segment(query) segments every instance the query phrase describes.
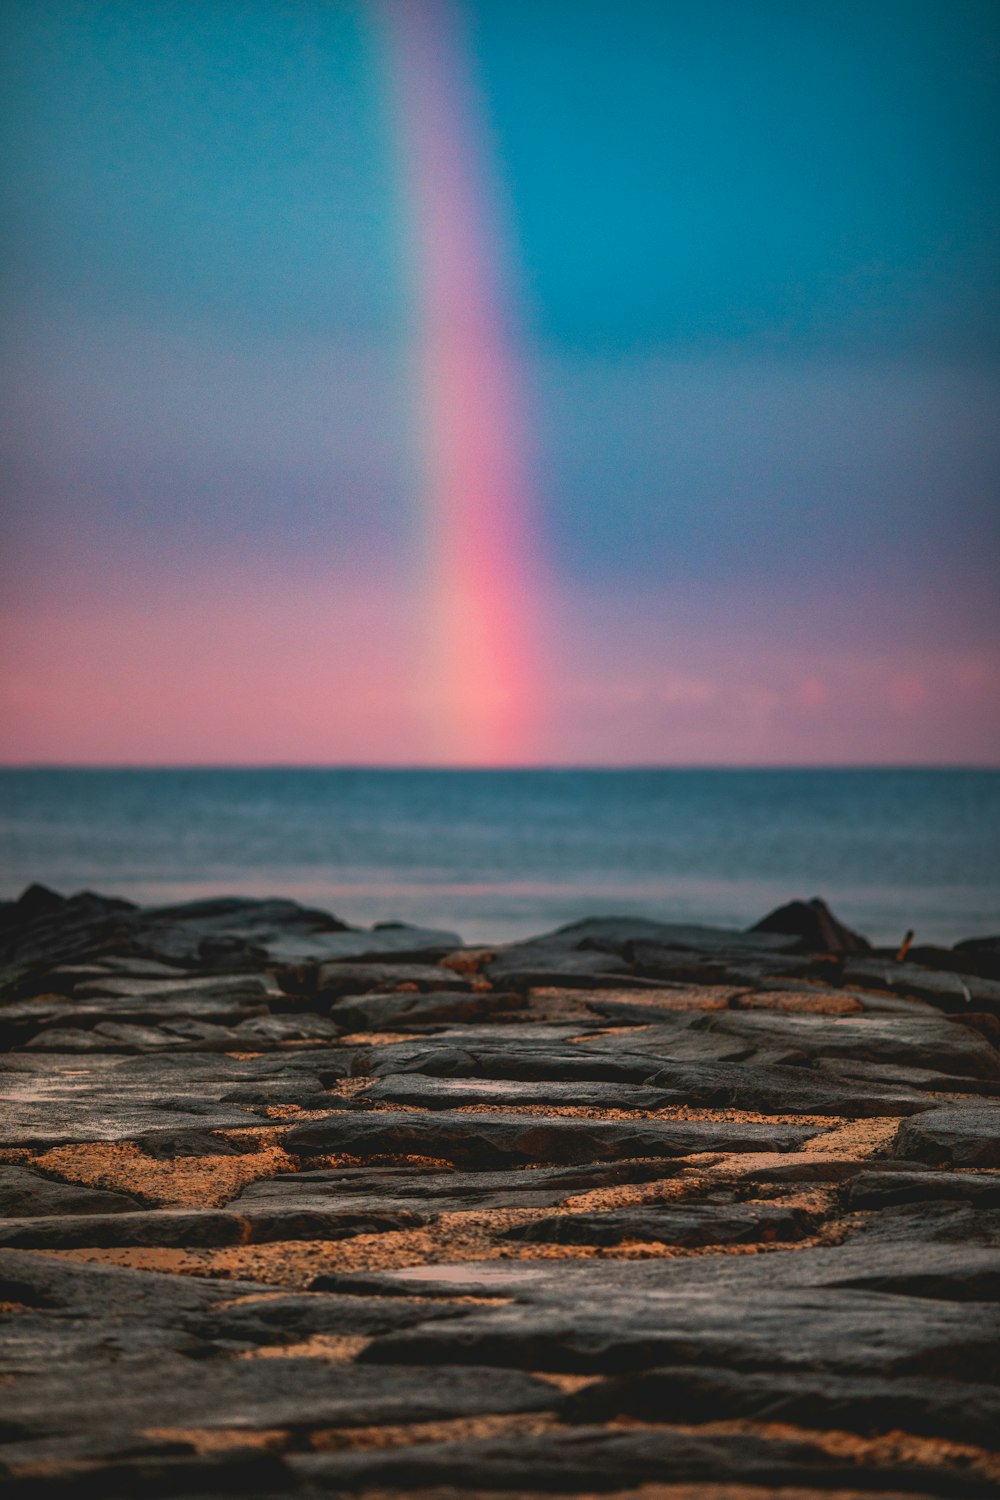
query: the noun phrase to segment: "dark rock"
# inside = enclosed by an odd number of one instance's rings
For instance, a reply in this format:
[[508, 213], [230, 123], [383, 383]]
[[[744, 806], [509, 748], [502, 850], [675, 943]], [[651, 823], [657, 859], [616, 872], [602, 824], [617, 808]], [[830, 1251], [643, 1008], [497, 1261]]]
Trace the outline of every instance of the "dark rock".
[[20, 1166], [0, 1164], [0, 1215], [6, 1218], [22, 1218], [41, 1215], [113, 1214], [136, 1210], [136, 1200], [125, 1194], [85, 1187], [46, 1178]]
[[952, 952], [962, 960], [974, 965], [974, 971], [986, 977], [1000, 982], [1000, 935], [964, 940], [954, 945]]
[[902, 1203], [946, 1201], [968, 1203], [984, 1208], [1000, 1208], [1000, 1173], [975, 1173], [940, 1171], [861, 1172], [851, 1183], [846, 1195], [846, 1204], [852, 1208], [880, 1208]]
[[[604, 917], [523, 943], [436, 962], [457, 947], [455, 935], [389, 925], [361, 932], [295, 903], [224, 900], [153, 909], [39, 891], [0, 909], [0, 962], [7, 961], [1, 1038], [21, 1049], [0, 1058], [0, 1091], [8, 1102], [0, 1143], [19, 1165], [0, 1168], [0, 1242], [28, 1248], [0, 1250], [4, 1455], [16, 1493], [205, 1496], [228, 1489], [263, 1500], [395, 1484], [407, 1494], [438, 1483], [449, 1500], [506, 1486], [517, 1494], [701, 1482], [776, 1490], [985, 1494], [988, 1471], [953, 1442], [988, 1444], [999, 1413], [986, 1383], [1000, 1376], [1000, 1030], [982, 954], [915, 948], [903, 964], [883, 953], [803, 952], [816, 938]], [[352, 1162], [253, 1180], [222, 1206], [147, 1209], [130, 1197], [39, 1176], [74, 1169], [72, 1155], [32, 1158], [31, 1147], [70, 1146], [99, 1167], [105, 1142], [115, 1175], [136, 1147], [153, 1178], [244, 1182], [281, 1146], [306, 1169], [318, 1160]], [[196, 1429], [256, 1444], [270, 1427], [287, 1432], [285, 1459], [198, 1458]], [[336, 1428], [440, 1421], [494, 1436], [423, 1444], [399, 1432], [339, 1438]], [[230, 1246], [249, 1246], [246, 1262], [272, 1266], [280, 1287], [229, 1279]], [[183, 1265], [177, 1276], [91, 1263], [120, 1247], [133, 1262]], [[913, 1437], [852, 1444], [847, 1431], [943, 1438], [918, 1450]], [[575, 1396], [537, 1371], [598, 1377]], [[414, 1261], [397, 1271], [334, 1271], [403, 1257]], [[378, 1032], [421, 1033], [389, 1043]]]
[[413, 1167], [334, 1168], [301, 1172], [252, 1183], [230, 1206], [238, 1210], [328, 1210], [332, 1205], [359, 1204], [373, 1209], [408, 1208], [425, 1215], [489, 1208], [554, 1206], [573, 1194], [596, 1188], [651, 1181], [669, 1177], [677, 1168], [670, 1162], [627, 1161], [562, 1167], [470, 1172]]
[[535, 939], [499, 950], [485, 971], [495, 984], [517, 988], [540, 986], [622, 987], [634, 983], [641, 986], [648, 971], [639, 960], [647, 950], [665, 953], [671, 972], [664, 977], [708, 982], [724, 977], [726, 959], [778, 955], [791, 942], [775, 934], [748, 934], [733, 930], [671, 924], [632, 918], [596, 918], [578, 922]]
[[588, 1049], [568, 1043], [551, 1043], [544, 1039], [527, 1041], [520, 1036], [510, 1036], [508, 1027], [495, 1027], [495, 1037], [467, 1037], [452, 1031], [428, 1041], [392, 1043], [378, 1048], [368, 1060], [364, 1070], [378, 1077], [399, 1073], [418, 1073], [428, 1076], [533, 1081], [563, 1081], [582, 1080], [598, 1082], [644, 1083], [657, 1069], [660, 1059], [652, 1055], [607, 1048]]
[[168, 1496], [196, 1500], [219, 1495], [238, 1495], [250, 1500], [292, 1500], [298, 1487], [281, 1458], [251, 1443], [246, 1447], [228, 1447], [219, 1452], [194, 1455], [187, 1443], [143, 1438], [98, 1428], [60, 1444], [57, 1458], [52, 1454], [52, 1442], [36, 1445], [17, 1445], [6, 1450], [7, 1459], [15, 1468], [4, 1483], [9, 1500], [78, 1500], [82, 1494], [108, 1500], [167, 1500]]
[[567, 948], [561, 949], [543, 945], [526, 944], [522, 949], [507, 949], [486, 966], [486, 973], [494, 985], [509, 988], [528, 988], [536, 986], [584, 987], [589, 988], [605, 985], [620, 987], [631, 979], [632, 972], [628, 963], [623, 959], [599, 950]]
[[846, 1378], [821, 1371], [799, 1371], [792, 1375], [685, 1366], [616, 1377], [584, 1388], [569, 1401], [567, 1415], [576, 1421], [591, 1422], [626, 1416], [649, 1422], [697, 1423], [737, 1419], [785, 1423], [811, 1429], [831, 1428], [863, 1433], [899, 1431], [990, 1446], [1000, 1423], [1000, 1394], [991, 1386], [913, 1378], [892, 1379], [860, 1376]]
[[982, 1168], [1000, 1167], [1000, 1102], [964, 1100], [959, 1103], [927, 1111], [902, 1124], [896, 1140], [895, 1155], [935, 1165]]
[[938, 1199], [929, 1201], [913, 1201], [880, 1206], [877, 1211], [867, 1215], [858, 1232], [866, 1240], [876, 1236], [881, 1239], [890, 1239], [908, 1244], [918, 1243], [922, 1245], [943, 1244], [1000, 1248], [1000, 1212], [987, 1208], [981, 1203], [958, 1202]]
[[840, 955], [868, 952], [872, 947], [866, 938], [853, 932], [838, 921], [824, 901], [817, 897], [808, 901], [796, 900], [774, 910], [749, 930], [755, 933], [775, 933], [797, 937], [807, 951]]
[[33, 894], [38, 888], [29, 887], [23, 909], [19, 902], [9, 904], [0, 947], [0, 993], [19, 995], [23, 984], [50, 967], [96, 954], [118, 937], [122, 939], [135, 908], [129, 902], [100, 897], [88, 892], [52, 903], [47, 898], [54, 893], [45, 893], [45, 900]]
[[991, 1491], [984, 1475], [956, 1468], [897, 1462], [864, 1467], [852, 1458], [834, 1459], [824, 1445], [807, 1439], [767, 1438], [749, 1434], [687, 1433], [664, 1428], [617, 1430], [583, 1426], [574, 1430], [452, 1443], [429, 1443], [397, 1449], [291, 1457], [287, 1462], [306, 1482], [351, 1491], [377, 1486], [400, 1486], [407, 1494], [437, 1485], [451, 1486], [464, 1496], [475, 1490], [586, 1493], [628, 1489], [652, 1481], [695, 1482], [765, 1486], [771, 1494], [793, 1486], [831, 1488], [851, 1496], [863, 1490], [904, 1490], [908, 1496], [933, 1488], [935, 1494], [981, 1496]]
[[229, 1210], [166, 1210], [103, 1214], [79, 1213], [56, 1216], [0, 1220], [0, 1247], [22, 1249], [55, 1249], [154, 1246], [212, 1247], [283, 1240], [333, 1240], [421, 1226], [426, 1218], [407, 1209], [360, 1209], [356, 1205], [346, 1209], [328, 1205], [324, 1208], [271, 1209], [260, 1206], [256, 1212], [239, 1213]]
[[334, 1021], [345, 1031], [406, 1029], [415, 1025], [486, 1021], [492, 1015], [516, 1011], [524, 1007], [524, 997], [510, 992], [460, 993], [440, 992], [406, 993], [405, 992], [373, 994], [341, 999], [334, 1004], [331, 1014]]
[[973, 1030], [924, 1013], [911, 1019], [894, 1017], [833, 1017], [753, 1011], [726, 1011], [698, 1016], [692, 1023], [693, 1029], [752, 1039], [759, 1046], [779, 1044], [795, 1047], [811, 1058], [853, 1057], [863, 1061], [935, 1069], [939, 1072], [995, 1080], [1000, 1076], [1000, 1053]]
[[670, 1103], [685, 1103], [701, 1107], [726, 1108], [778, 1113], [795, 1113], [861, 1117], [914, 1114], [929, 1107], [930, 1101], [915, 1091], [883, 1084], [881, 1088], [831, 1077], [818, 1070], [800, 1067], [692, 1063], [667, 1065], [651, 1076], [648, 1087], [670, 1089]]
[[619, 1244], [626, 1240], [661, 1243], [687, 1247], [801, 1240], [815, 1229], [815, 1223], [800, 1210], [784, 1208], [779, 1204], [731, 1204], [683, 1203], [641, 1206], [598, 1213], [573, 1213], [529, 1222], [506, 1231], [502, 1238], [532, 1242], [606, 1246]]
[[350, 1049], [323, 1048], [299, 1056], [277, 1053], [248, 1060], [195, 1052], [134, 1057], [102, 1053], [91, 1056], [18, 1053], [0, 1061], [0, 1088], [11, 1106], [0, 1122], [0, 1146], [53, 1146], [71, 1142], [168, 1139], [179, 1131], [227, 1129], [261, 1123], [249, 1110], [224, 1101], [236, 1084], [270, 1084], [270, 1102], [297, 1101], [305, 1083], [311, 1092], [350, 1073], [355, 1053]]
[[315, 1288], [306, 1294], [274, 1296], [187, 1316], [184, 1321], [186, 1327], [204, 1339], [225, 1343], [264, 1346], [300, 1341], [319, 1335], [348, 1336], [372, 1336], [402, 1329], [433, 1318], [455, 1316], [465, 1311], [464, 1304], [441, 1301], [436, 1307], [389, 1298], [316, 1295]]
[[310, 1012], [291, 1015], [267, 1015], [244, 1020], [235, 1029], [236, 1045], [250, 1045], [256, 1048], [302, 1043], [328, 1042], [336, 1038], [341, 1029], [337, 1021]]
[[490, 1169], [520, 1162], [569, 1163], [637, 1157], [673, 1157], [708, 1151], [779, 1151], [796, 1149], [818, 1132], [815, 1128], [699, 1121], [611, 1121], [554, 1117], [517, 1117], [489, 1114], [412, 1113], [387, 1111], [368, 1114], [339, 1114], [294, 1127], [285, 1137], [286, 1150], [302, 1156], [332, 1153], [367, 1156], [408, 1154], [441, 1157], [464, 1167]]
[[444, 930], [411, 927], [405, 924], [381, 924], [370, 930], [341, 929], [295, 935], [290, 933], [277, 935], [256, 946], [257, 950], [269, 963], [298, 968], [305, 965], [322, 965], [343, 960], [354, 962], [373, 960], [408, 962], [432, 962], [462, 948], [462, 940], [457, 934]]
[[946, 1093], [962, 1092], [992, 1096], [1000, 1095], [1000, 1081], [944, 1073], [934, 1068], [920, 1068], [885, 1062], [875, 1063], [852, 1057], [817, 1058], [816, 1066], [822, 1074], [861, 1088], [868, 1086], [876, 1093], [879, 1086], [894, 1090], [897, 1086], [907, 1091]]
[[282, 988], [290, 995], [320, 995], [325, 999], [375, 992], [384, 992], [401, 987], [420, 990], [467, 992], [473, 988], [472, 978], [440, 964], [397, 962], [366, 962], [337, 961], [280, 971], [278, 978]]
[[0, 1299], [79, 1317], [122, 1319], [156, 1325], [171, 1324], [188, 1313], [198, 1312], [239, 1295], [271, 1290], [248, 1282], [221, 1282], [190, 1276], [179, 1277], [160, 1273], [102, 1266], [14, 1250], [0, 1250]]
[[24, 890], [15, 902], [4, 903], [0, 910], [1, 924], [5, 934], [12, 929], [24, 928], [41, 919], [53, 916], [61, 911], [66, 903], [66, 898], [39, 883], [33, 883]]
[[151, 1426], [252, 1429], [282, 1427], [300, 1431], [316, 1427], [426, 1421], [444, 1417], [546, 1410], [557, 1404], [560, 1395], [551, 1385], [519, 1372], [462, 1368], [390, 1369], [291, 1357], [241, 1361], [177, 1359], [166, 1356], [155, 1362], [123, 1361], [91, 1369], [83, 1386], [75, 1371], [54, 1370], [47, 1375], [27, 1376], [5, 1392], [5, 1422], [26, 1437], [102, 1425], [117, 1433], [140, 1432]]
[[[360, 1356], [363, 1361], [500, 1365], [539, 1371], [613, 1373], [681, 1363], [751, 1370], [822, 1368], [832, 1373], [913, 1374], [961, 1378], [973, 1371], [984, 1381], [1000, 1374], [1000, 1309], [970, 1301], [935, 1298], [933, 1293], [885, 1295], [875, 1287], [892, 1279], [891, 1271], [871, 1265], [867, 1290], [855, 1289], [853, 1281], [867, 1274], [858, 1262], [839, 1261], [843, 1285], [823, 1287], [771, 1286], [757, 1277], [699, 1285], [698, 1277], [665, 1277], [666, 1287], [650, 1296], [650, 1279], [636, 1277], [629, 1292], [624, 1278], [599, 1280], [569, 1276], [566, 1262], [559, 1267], [562, 1284], [557, 1295], [523, 1304], [494, 1307], [376, 1339]], [[932, 1266], [901, 1269], [894, 1278], [923, 1276], [926, 1285], [936, 1272]], [[436, 1283], [442, 1295], [454, 1295], [454, 1288], [439, 1276]], [[497, 1296], [503, 1279], [489, 1278], [490, 1295]], [[974, 1252], [984, 1269], [993, 1252]], [[578, 1300], [585, 1285], [594, 1300]], [[420, 1284], [412, 1277], [407, 1279], [412, 1292]], [[781, 1259], [800, 1260], [805, 1251]]]
[[844, 964], [843, 979], [846, 984], [870, 987], [903, 996], [915, 996], [949, 1013], [984, 1011], [1000, 1017], [1000, 981], [965, 973], [959, 973], [926, 967], [915, 962], [899, 962], [871, 957], [850, 960]]
[[26, 1044], [28, 1049], [61, 1053], [110, 1053], [141, 1054], [150, 1052], [203, 1050], [210, 1048], [225, 1050], [239, 1044], [235, 1030], [189, 1019], [157, 1026], [113, 1021], [101, 1022], [89, 1029], [78, 1028], [66, 1029], [53, 1028], [41, 1031]]
[[401, 1073], [381, 1076], [358, 1097], [363, 1099], [439, 1110], [486, 1104], [499, 1108], [522, 1105], [575, 1105], [617, 1110], [657, 1110], [679, 1101], [678, 1091], [613, 1082], [582, 1081], [531, 1081], [427, 1077], [418, 1073]]
[[679, 924], [624, 917], [602, 917], [578, 921], [532, 941], [540, 945], [594, 947], [612, 953], [627, 955], [633, 944], [645, 942], [690, 951], [706, 953], [741, 951], [767, 955], [789, 951], [796, 946], [787, 936], [773, 933], [747, 932], [738, 929], [692, 924]]

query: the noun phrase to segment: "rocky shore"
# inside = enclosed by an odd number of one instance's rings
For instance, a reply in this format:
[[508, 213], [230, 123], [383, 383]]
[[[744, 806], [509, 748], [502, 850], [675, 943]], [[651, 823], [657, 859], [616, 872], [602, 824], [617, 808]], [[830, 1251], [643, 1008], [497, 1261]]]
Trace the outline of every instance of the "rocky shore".
[[465, 946], [457, 934], [389, 924], [361, 930], [290, 902], [222, 899], [160, 909], [34, 887], [0, 909], [3, 1124], [0, 1128], [1, 1467], [11, 1496], [462, 1496], [607, 1495], [634, 1500], [723, 1500], [759, 1496], [984, 1496], [1000, 1490], [1000, 1078], [1000, 938], [877, 952], [816, 902], [790, 904], [748, 932], [601, 917], [494, 951]]

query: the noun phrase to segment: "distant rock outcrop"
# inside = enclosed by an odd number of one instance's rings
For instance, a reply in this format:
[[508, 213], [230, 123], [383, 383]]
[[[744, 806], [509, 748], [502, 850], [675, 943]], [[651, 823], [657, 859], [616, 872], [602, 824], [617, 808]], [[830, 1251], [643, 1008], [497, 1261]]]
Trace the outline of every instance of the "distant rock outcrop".
[[749, 930], [755, 932], [770, 932], [798, 936], [809, 951], [837, 954], [852, 954], [870, 952], [872, 945], [862, 935], [855, 933], [839, 922], [822, 899], [815, 897], [808, 901], [795, 900], [776, 909]]

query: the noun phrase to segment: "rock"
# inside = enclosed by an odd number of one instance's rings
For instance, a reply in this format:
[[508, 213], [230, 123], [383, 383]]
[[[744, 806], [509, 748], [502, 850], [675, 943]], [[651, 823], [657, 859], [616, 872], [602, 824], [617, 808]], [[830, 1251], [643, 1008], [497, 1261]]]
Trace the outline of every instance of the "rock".
[[650, 1422], [698, 1423], [737, 1419], [785, 1423], [815, 1430], [830, 1428], [863, 1433], [899, 1431], [989, 1446], [1000, 1423], [1000, 1394], [993, 1387], [962, 1382], [951, 1385], [929, 1378], [841, 1377], [819, 1370], [783, 1374], [682, 1366], [615, 1377], [586, 1387], [570, 1399], [567, 1415], [579, 1422], [594, 1422], [624, 1416]]
[[491, 1016], [516, 1011], [525, 1005], [524, 996], [509, 992], [463, 993], [439, 992], [372, 994], [341, 999], [334, 1004], [331, 1014], [337, 1025], [347, 1031], [407, 1029], [416, 1025], [486, 1021]]
[[866, 938], [853, 932], [838, 921], [824, 901], [817, 897], [808, 901], [796, 900], [778, 908], [767, 915], [749, 931], [756, 933], [774, 933], [797, 937], [806, 951], [839, 955], [869, 952], [872, 946]]
[[136, 909], [130, 902], [100, 897], [88, 892], [69, 898], [62, 898], [39, 887], [29, 887], [19, 902], [7, 904], [0, 955], [0, 994], [19, 995], [24, 984], [49, 967], [95, 954], [127, 930], [129, 918]]
[[178, 1277], [161, 1273], [95, 1265], [15, 1250], [0, 1250], [0, 1299], [51, 1312], [58, 1317], [112, 1319], [170, 1327], [190, 1313], [200, 1312], [244, 1294], [267, 1292], [274, 1289], [240, 1281], [223, 1282], [192, 1276]]
[[1000, 1213], [990, 1209], [981, 1201], [962, 1201], [934, 1199], [879, 1205], [876, 1212], [868, 1214], [858, 1230], [858, 1238], [865, 1242], [876, 1236], [909, 1244], [918, 1243], [922, 1245], [943, 1244], [1000, 1248]]
[[490, 1491], [586, 1493], [624, 1490], [669, 1478], [674, 1483], [710, 1482], [727, 1485], [762, 1486], [772, 1493], [798, 1486], [794, 1494], [813, 1496], [816, 1484], [845, 1496], [857, 1495], [857, 1486], [884, 1491], [890, 1487], [912, 1496], [934, 1485], [943, 1486], [934, 1493], [975, 1496], [986, 1494], [983, 1474], [901, 1461], [862, 1466], [852, 1457], [837, 1459], [810, 1437], [786, 1438], [741, 1434], [693, 1433], [663, 1429], [608, 1430], [597, 1427], [579, 1427], [574, 1430], [448, 1443], [428, 1443], [400, 1448], [291, 1457], [288, 1464], [309, 1484], [351, 1491], [392, 1485], [408, 1493], [446, 1484], [466, 1496], [480, 1489]]
[[[803, 933], [741, 932], [620, 918], [591, 919], [498, 951], [455, 950], [455, 935], [391, 925], [361, 932], [295, 903], [225, 899], [157, 909], [40, 891], [0, 908], [0, 951], [7, 965], [0, 1084], [8, 1108], [0, 1132], [0, 1243], [0, 1292], [4, 1456], [13, 1495], [252, 1494], [266, 1500], [349, 1491], [525, 1496], [670, 1485], [805, 1494], [987, 1494], [1000, 1369], [1000, 1022], [990, 1010], [989, 953], [912, 949], [905, 964], [883, 953], [806, 953]], [[164, 1208], [62, 1177], [135, 1186]]]
[[896, 1156], [937, 1165], [980, 1168], [1000, 1167], [1000, 1102], [964, 1100], [960, 1103], [927, 1111], [902, 1124], [894, 1147]]
[[973, 966], [973, 971], [989, 979], [1000, 981], [1000, 935], [987, 937], [968, 939], [955, 944], [952, 951], [959, 958]]
[[897, 995], [913, 996], [928, 1002], [949, 1013], [984, 1011], [1000, 1017], [1000, 981], [965, 973], [958, 973], [926, 967], [915, 962], [899, 962], [871, 957], [849, 960], [844, 966], [843, 977], [844, 983], [884, 990]]
[[380, 1077], [359, 1096], [363, 1099], [438, 1110], [485, 1104], [498, 1107], [525, 1105], [571, 1105], [623, 1111], [658, 1110], [678, 1101], [678, 1091], [629, 1084], [601, 1082], [531, 1081], [425, 1077], [417, 1073], [399, 1073]]
[[503, 1238], [532, 1242], [607, 1246], [629, 1241], [654, 1242], [689, 1247], [801, 1240], [816, 1227], [803, 1211], [785, 1208], [778, 1204], [751, 1204], [669, 1203], [614, 1210], [600, 1213], [573, 1213], [540, 1220], [534, 1220], [506, 1231]]
[[931, 1068], [943, 1073], [994, 1080], [1000, 1077], [1000, 1052], [972, 1030], [940, 1018], [919, 1015], [912, 1019], [892, 1017], [833, 1017], [734, 1011], [706, 1014], [693, 1019], [692, 1029], [752, 1039], [760, 1046], [777, 1043], [796, 1048], [811, 1058], [852, 1058], [881, 1064]]
[[287, 1151], [302, 1156], [332, 1153], [363, 1156], [400, 1154], [441, 1157], [467, 1168], [490, 1169], [520, 1163], [565, 1164], [632, 1157], [673, 1157], [708, 1151], [784, 1151], [796, 1149], [817, 1133], [816, 1128], [700, 1121], [610, 1121], [554, 1117], [514, 1117], [490, 1114], [413, 1113], [387, 1111], [369, 1114], [337, 1114], [292, 1128], [283, 1139]]
[[526, 944], [521, 948], [502, 951], [486, 967], [485, 973], [495, 986], [524, 989], [536, 986], [550, 986], [594, 988], [603, 984], [619, 988], [632, 978], [629, 964], [622, 958], [597, 950], [568, 948], [562, 949], [542, 944], [538, 945]]
[[54, 1370], [47, 1375], [28, 1376], [6, 1393], [4, 1421], [23, 1437], [103, 1426], [120, 1434], [140, 1432], [151, 1426], [250, 1430], [287, 1426], [300, 1432], [322, 1427], [428, 1421], [445, 1417], [552, 1409], [560, 1397], [551, 1385], [519, 1372], [462, 1368], [392, 1369], [337, 1364], [308, 1358], [282, 1357], [245, 1361], [195, 1360], [163, 1356], [156, 1362], [122, 1361], [91, 1369], [82, 1388], [75, 1371]]
[[217, 1308], [185, 1317], [185, 1326], [205, 1339], [226, 1345], [271, 1346], [294, 1343], [320, 1335], [345, 1336], [371, 1336], [398, 1330], [435, 1317], [451, 1317], [464, 1310], [463, 1304], [444, 1301], [435, 1306], [387, 1298], [315, 1295], [315, 1289], [306, 1294], [275, 1295]]
[[251, 1045], [256, 1048], [302, 1043], [330, 1042], [340, 1034], [341, 1028], [337, 1021], [311, 1013], [298, 1013], [294, 1015], [266, 1015], [242, 1021], [235, 1029], [234, 1045]]
[[1000, 1173], [981, 1172], [974, 1174], [944, 1171], [861, 1172], [850, 1184], [845, 1198], [849, 1208], [880, 1208], [902, 1203], [947, 1201], [969, 1203], [987, 1209], [1000, 1207]]
[[328, 1001], [343, 996], [389, 991], [398, 988], [438, 991], [466, 992], [474, 988], [472, 978], [437, 963], [389, 962], [370, 961], [365, 963], [342, 960], [280, 971], [278, 978], [284, 990], [291, 995], [317, 995]]
[[670, 1089], [672, 1103], [685, 1103], [703, 1107], [726, 1108], [778, 1113], [795, 1113], [861, 1117], [914, 1114], [929, 1107], [929, 1101], [915, 1090], [884, 1084], [879, 1088], [829, 1076], [816, 1068], [781, 1066], [689, 1063], [668, 1065], [651, 1075], [648, 1087]]
[[[138, 1206], [135, 1199], [121, 1193], [79, 1186], [75, 1184], [51, 1180], [19, 1166], [0, 1163], [0, 1213], [5, 1218], [24, 1218], [34, 1216], [112, 1214], [134, 1211]], [[0, 1220], [0, 1235], [3, 1227]]]
[[294, 1103], [305, 1081], [312, 1092], [321, 1090], [321, 1073], [327, 1080], [350, 1073], [351, 1049], [324, 1049], [323, 1054], [307, 1053], [302, 1059], [282, 1055], [241, 1061], [223, 1054], [207, 1055], [192, 1051], [163, 1056], [17, 1054], [0, 1061], [0, 1087], [11, 1106], [0, 1122], [0, 1145], [43, 1148], [73, 1142], [166, 1139], [187, 1127], [206, 1131], [261, 1124], [251, 1111], [223, 1101], [235, 1085], [271, 1081], [275, 1103], [283, 1096]]
[[822, 1074], [863, 1089], [867, 1085], [875, 1091], [879, 1085], [893, 1089], [898, 1087], [907, 1091], [938, 1093], [969, 1093], [993, 1096], [1000, 1095], [1000, 1081], [949, 1074], [933, 1068], [908, 1067], [900, 1064], [883, 1062], [877, 1063], [851, 1057], [818, 1058], [816, 1066]]
[[408, 1208], [428, 1218], [442, 1213], [493, 1208], [555, 1206], [573, 1194], [599, 1188], [651, 1181], [671, 1176], [678, 1168], [671, 1162], [626, 1161], [609, 1163], [589, 1163], [579, 1166], [468, 1172], [415, 1167], [350, 1167], [303, 1171], [250, 1184], [230, 1207], [255, 1213], [261, 1207], [287, 1211], [322, 1211], [349, 1203], [364, 1209]]
[[[695, 1277], [650, 1294], [650, 1278], [636, 1278], [632, 1292], [623, 1277], [604, 1286], [594, 1278], [570, 1277], [563, 1263], [561, 1293], [525, 1303], [477, 1310], [465, 1316], [415, 1327], [375, 1340], [359, 1357], [365, 1361], [494, 1365], [538, 1371], [613, 1373], [678, 1363], [756, 1370], [819, 1368], [839, 1374], [964, 1376], [974, 1371], [978, 1379], [995, 1379], [1000, 1367], [1000, 1309], [973, 1302], [855, 1289], [854, 1284], [822, 1287], [771, 1286], [751, 1277], [752, 1295], [741, 1294], [739, 1281], [700, 1286]], [[890, 1285], [892, 1271], [872, 1265], [869, 1286]], [[843, 1282], [866, 1275], [862, 1267], [841, 1261]], [[907, 1267], [896, 1276], [935, 1275], [932, 1264], [922, 1272]], [[594, 1301], [569, 1300], [586, 1285]], [[437, 1278], [441, 1294], [455, 1295], [446, 1279]], [[993, 1252], [978, 1251], [981, 1265]], [[487, 1295], [498, 1296], [500, 1281]], [[420, 1283], [411, 1277], [410, 1291]]]
[[242, 1214], [227, 1210], [165, 1210], [103, 1214], [77, 1212], [63, 1215], [0, 1220], [0, 1248], [64, 1250], [82, 1247], [95, 1248], [150, 1246], [216, 1247], [283, 1240], [333, 1240], [421, 1226], [425, 1216], [403, 1209], [315, 1208], [271, 1209], [266, 1206]]
[[451, 931], [413, 927], [403, 924], [381, 924], [372, 929], [325, 931], [299, 935], [283, 934], [269, 938], [266, 944], [255, 944], [257, 952], [269, 963], [298, 968], [304, 965], [320, 966], [342, 960], [357, 962], [392, 958], [401, 962], [432, 962], [462, 947], [462, 939]]

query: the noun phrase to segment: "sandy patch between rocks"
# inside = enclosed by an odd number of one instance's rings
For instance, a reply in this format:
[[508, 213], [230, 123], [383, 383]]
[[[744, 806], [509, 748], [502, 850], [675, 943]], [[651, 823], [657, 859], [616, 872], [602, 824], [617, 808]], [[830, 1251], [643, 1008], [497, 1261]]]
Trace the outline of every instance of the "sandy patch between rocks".
[[199, 1156], [179, 1156], [167, 1159], [153, 1158], [132, 1142], [98, 1142], [59, 1146], [33, 1157], [30, 1163], [34, 1169], [64, 1181], [133, 1194], [152, 1207], [216, 1208], [226, 1204], [251, 1182], [299, 1169], [297, 1160], [284, 1151], [277, 1139], [261, 1141], [257, 1135], [253, 1149], [242, 1153]]

